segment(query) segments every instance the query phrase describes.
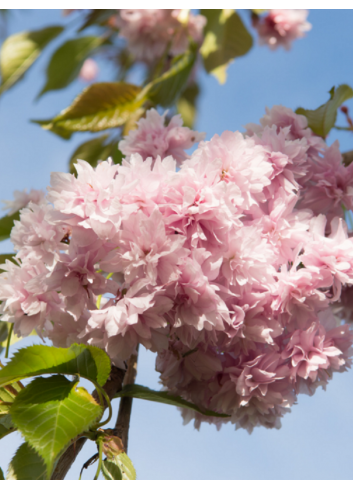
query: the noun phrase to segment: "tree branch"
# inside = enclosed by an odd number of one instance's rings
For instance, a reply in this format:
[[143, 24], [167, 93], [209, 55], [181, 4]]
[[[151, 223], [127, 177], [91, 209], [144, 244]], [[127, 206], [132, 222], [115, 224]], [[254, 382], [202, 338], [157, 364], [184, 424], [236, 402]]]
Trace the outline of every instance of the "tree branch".
[[[117, 421], [115, 427], [116, 431], [116, 435], [122, 440], [126, 453], [128, 449], [128, 434], [129, 430], [133, 398], [129, 397], [122, 397], [120, 401], [118, 416]], [[136, 379], [137, 369], [138, 346], [137, 344], [136, 354], [131, 355], [128, 364], [128, 368], [125, 375], [124, 380], [124, 385], [134, 384]]]
[[[88, 438], [82, 437], [67, 448], [58, 461], [52, 475], [51, 480], [64, 480], [64, 479], [80, 451]], [[122, 389], [123, 381], [126, 372], [125, 371], [114, 366], [112, 368], [109, 379], [103, 387], [107, 394], [110, 400]], [[98, 401], [98, 395], [95, 390], [92, 395]]]

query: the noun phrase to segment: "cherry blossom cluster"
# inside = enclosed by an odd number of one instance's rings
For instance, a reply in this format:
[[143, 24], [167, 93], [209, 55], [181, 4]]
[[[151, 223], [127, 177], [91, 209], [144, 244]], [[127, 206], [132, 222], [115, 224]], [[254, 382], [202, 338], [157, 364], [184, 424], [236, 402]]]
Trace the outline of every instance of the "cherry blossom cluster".
[[119, 29], [119, 35], [127, 40], [129, 50], [136, 60], [143, 61], [147, 63], [155, 63], [163, 54], [175, 56], [184, 53], [189, 45], [189, 37], [195, 42], [200, 44], [203, 38], [203, 29], [206, 23], [206, 19], [202, 14], [195, 15], [187, 10], [177, 9], [120, 9], [118, 15], [114, 21]]
[[307, 21], [308, 11], [303, 9], [271, 9], [264, 17], [260, 18], [256, 16], [253, 21], [254, 27], [258, 30], [260, 44], [269, 46], [273, 50], [277, 49], [279, 46], [283, 46], [287, 50], [290, 50], [292, 41], [305, 36], [305, 33], [311, 29], [311, 24]]
[[[68, 346], [75, 341], [104, 348], [116, 366], [122, 366], [140, 343], [157, 354], [156, 364], [164, 388], [200, 406], [230, 416], [226, 418], [210, 418], [184, 410], [185, 421], [194, 418], [197, 427], [202, 421], [218, 423], [231, 422], [250, 431], [256, 426], [278, 427], [282, 416], [296, 400], [299, 392], [313, 393], [319, 385], [325, 386], [334, 371], [342, 371], [349, 367], [353, 337], [348, 324], [341, 324], [344, 317], [350, 322], [351, 310], [344, 312], [353, 281], [353, 238], [348, 237], [342, 209], [352, 209], [353, 174], [351, 168], [343, 166], [337, 143], [330, 147], [307, 127], [307, 119], [278, 105], [269, 110], [259, 124], [248, 124], [246, 134], [227, 131], [204, 143], [204, 135], [181, 126], [180, 117], [173, 117], [167, 125], [166, 116], [151, 110], [119, 146], [126, 157], [120, 166], [110, 161], [101, 161], [95, 169], [82, 160], [76, 163], [77, 175], [53, 172], [46, 202], [29, 203], [14, 226], [11, 236], [16, 252], [17, 264], [7, 261], [0, 276], [1, 320], [13, 322], [15, 333], [26, 337], [34, 328], [40, 336], [50, 338], [56, 346]], [[199, 141], [197, 149], [189, 157], [184, 151]]]

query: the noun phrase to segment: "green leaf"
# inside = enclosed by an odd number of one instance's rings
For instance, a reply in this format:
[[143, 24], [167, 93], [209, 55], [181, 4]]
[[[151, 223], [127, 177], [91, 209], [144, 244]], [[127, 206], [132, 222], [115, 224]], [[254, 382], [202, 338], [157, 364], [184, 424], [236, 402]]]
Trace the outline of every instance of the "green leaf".
[[197, 52], [197, 46], [193, 43], [185, 53], [175, 57], [172, 61], [171, 68], [161, 76], [147, 85], [144, 90], [150, 100], [156, 104], [166, 107], [173, 105], [183, 90], [189, 78], [189, 76], [196, 60]]
[[9, 465], [7, 477], [7, 480], [46, 480], [46, 467], [43, 460], [29, 444], [25, 442], [19, 447]]
[[193, 128], [196, 115], [196, 102], [200, 91], [198, 86], [196, 82], [194, 82], [188, 86], [181, 95], [177, 103], [177, 110], [181, 115], [184, 122], [184, 125]]
[[88, 27], [89, 27], [93, 25], [97, 25], [104, 26], [107, 22], [112, 16], [116, 15], [116, 10], [110, 9], [92, 9], [92, 10], [87, 16], [84, 23], [78, 30], [79, 33]]
[[353, 97], [353, 89], [349, 86], [344, 84], [337, 87], [337, 89], [334, 87], [329, 91], [330, 95], [330, 100], [315, 110], [307, 110], [299, 107], [296, 111], [297, 114], [303, 115], [307, 118], [309, 127], [318, 135], [325, 138], [326, 136], [334, 126], [336, 121], [338, 108], [342, 105], [344, 101]]
[[19, 220], [20, 216], [19, 211], [9, 216], [7, 215], [0, 219], [0, 241], [7, 240], [10, 236], [11, 231], [15, 220]]
[[[13, 259], [15, 256], [15, 254], [0, 254], [0, 264], [4, 264], [6, 260], [9, 260], [16, 264], [16, 263]], [[0, 270], [0, 274], [2, 272], [1, 268]]]
[[16, 429], [12, 421], [11, 415], [9, 414], [5, 414], [7, 415], [0, 416], [0, 439], [4, 438], [7, 435], [15, 431]]
[[59, 348], [43, 345], [34, 345], [17, 351], [7, 365], [0, 370], [0, 387], [25, 378], [46, 374], [54, 373], [58, 373], [66, 375], [79, 375], [100, 385], [104, 385], [109, 376], [111, 368], [109, 357], [104, 351], [96, 347], [84, 345], [73, 344], [68, 348]]
[[96, 132], [123, 125], [129, 118], [133, 112], [139, 108], [144, 103], [145, 99], [139, 95], [141, 91], [140, 87], [131, 84], [120, 82], [105, 82], [93, 84], [86, 88], [74, 101], [71, 106], [64, 110], [57, 116], [50, 120], [35, 120], [31, 121], [41, 125], [43, 129], [50, 130], [63, 137], [69, 138], [71, 133], [77, 131], [87, 131]]
[[200, 408], [194, 404], [190, 402], [186, 401], [179, 396], [174, 395], [167, 392], [159, 391], [154, 391], [146, 387], [137, 384], [125, 385], [122, 390], [117, 393], [115, 397], [117, 398], [124, 397], [131, 397], [167, 404], [179, 407], [192, 409], [206, 416], [223, 417], [230, 417], [225, 414], [220, 414], [216, 412], [209, 410]]
[[0, 54], [0, 66], [2, 81], [1, 80], [0, 94], [15, 84], [34, 62], [48, 43], [56, 37], [63, 31], [63, 27], [59, 26], [52, 26], [36, 31], [27, 31], [15, 34], [7, 38], [3, 43]]
[[69, 168], [70, 173], [76, 174], [76, 170], [74, 166], [78, 159], [86, 161], [93, 167], [96, 167], [99, 160], [106, 161], [108, 157], [111, 157], [115, 163], [121, 163], [122, 155], [118, 148], [118, 141], [114, 140], [106, 144], [105, 143], [109, 135], [103, 135], [103, 136], [87, 141], [82, 144], [75, 150], [70, 159]]
[[5, 480], [4, 475], [4, 474], [1, 468], [0, 469], [0, 480]]
[[47, 67], [46, 74], [46, 83], [38, 96], [38, 98], [46, 92], [53, 90], [58, 90], [64, 88], [70, 84], [78, 75], [85, 59], [101, 45], [106, 41], [104, 39], [94, 36], [88, 36], [79, 38], [68, 40], [55, 51]]
[[108, 460], [103, 460], [102, 462], [102, 466], [101, 470], [103, 475], [106, 480], [122, 480], [122, 474], [119, 467], [114, 463]]
[[10, 408], [10, 412], [13, 422], [27, 441], [39, 454], [45, 461], [47, 468], [47, 478], [50, 479], [51, 472], [55, 461], [65, 447], [79, 435], [93, 426], [103, 413], [103, 409], [83, 387], [77, 387], [77, 382], [71, 382], [62, 375], [58, 375], [47, 378], [36, 378], [20, 392]]
[[201, 12], [207, 19], [207, 23], [205, 29], [205, 38], [200, 50], [206, 71], [213, 74], [223, 84], [226, 80], [226, 69], [229, 63], [237, 57], [245, 55], [251, 48], [253, 44], [252, 36], [248, 31], [238, 14], [232, 9], [202, 9]]

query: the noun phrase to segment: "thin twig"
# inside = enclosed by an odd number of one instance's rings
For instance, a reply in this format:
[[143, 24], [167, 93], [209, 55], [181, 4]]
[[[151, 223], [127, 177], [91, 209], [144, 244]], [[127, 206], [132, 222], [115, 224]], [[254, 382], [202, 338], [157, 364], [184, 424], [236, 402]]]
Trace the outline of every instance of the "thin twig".
[[[76, 441], [74, 444], [70, 445], [60, 458], [56, 466], [52, 475], [51, 480], [64, 480], [64, 479], [80, 451], [85, 443], [87, 438], [83, 437]], [[122, 389], [123, 381], [125, 375], [125, 371], [116, 367], [112, 366], [110, 377], [103, 387], [110, 400]], [[98, 395], [95, 390], [92, 395], [97, 401]]]
[[[129, 397], [122, 397], [120, 401], [118, 416], [115, 428], [117, 436], [121, 438], [126, 452], [127, 454], [128, 446], [128, 434], [129, 430], [133, 398]], [[135, 383], [136, 376], [137, 372], [137, 368], [138, 346], [135, 354], [131, 355], [128, 364], [128, 368], [125, 375], [124, 380], [124, 385], [133, 384]]]

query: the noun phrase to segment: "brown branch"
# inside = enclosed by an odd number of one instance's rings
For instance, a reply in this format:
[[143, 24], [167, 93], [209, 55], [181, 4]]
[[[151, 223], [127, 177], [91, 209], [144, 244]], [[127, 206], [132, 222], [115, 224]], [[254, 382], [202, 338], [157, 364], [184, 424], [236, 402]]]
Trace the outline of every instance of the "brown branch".
[[[120, 401], [118, 416], [115, 428], [117, 436], [122, 439], [126, 454], [128, 449], [128, 434], [129, 430], [133, 398], [129, 397], [122, 397]], [[125, 375], [124, 380], [124, 385], [132, 384], [136, 383], [135, 382], [137, 371], [137, 367], [138, 347], [137, 345], [136, 354], [131, 355], [128, 364], [128, 368]]]
[[343, 162], [345, 166], [349, 166], [350, 164], [353, 160], [353, 150], [350, 151], [343, 153], [342, 152]]
[[[64, 480], [64, 479], [72, 465], [88, 438], [79, 438], [74, 444], [70, 445], [60, 458], [57, 463], [52, 475], [51, 480]], [[112, 368], [109, 379], [103, 387], [107, 394], [110, 400], [122, 389], [123, 381], [125, 375], [125, 371], [114, 366]], [[95, 390], [92, 395], [98, 401], [98, 395]]]

